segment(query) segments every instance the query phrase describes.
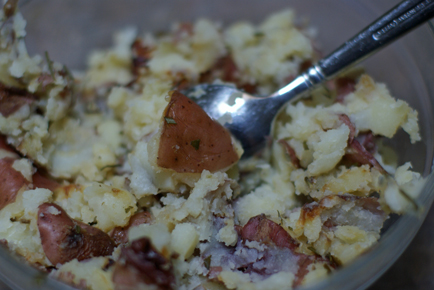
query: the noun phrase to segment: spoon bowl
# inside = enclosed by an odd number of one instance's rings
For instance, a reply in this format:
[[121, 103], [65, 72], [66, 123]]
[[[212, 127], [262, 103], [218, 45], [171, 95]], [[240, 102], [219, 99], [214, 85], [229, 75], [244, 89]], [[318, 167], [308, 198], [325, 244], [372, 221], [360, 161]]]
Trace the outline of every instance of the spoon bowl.
[[272, 123], [275, 117], [285, 104], [296, 101], [306, 95], [309, 91], [363, 60], [423, 23], [434, 17], [434, 1], [406, 0], [401, 2], [327, 56], [311, 67], [284, 87], [267, 97], [255, 97], [239, 90], [232, 86], [212, 84], [202, 84], [194, 87], [184, 92], [187, 96], [194, 99], [209, 115], [224, 125], [241, 143], [244, 150], [243, 158], [251, 156], [264, 147], [266, 138], [270, 133]]
[[218, 121], [226, 127], [243, 146], [244, 153], [244, 157], [252, 155], [264, 146], [265, 136], [269, 135], [272, 121], [279, 108], [275, 107], [275, 102], [271, 102], [266, 98], [255, 97], [244, 92], [238, 90], [234, 87], [223, 85], [202, 84], [186, 91], [186, 95], [194, 99], [208, 114], [212, 118]]

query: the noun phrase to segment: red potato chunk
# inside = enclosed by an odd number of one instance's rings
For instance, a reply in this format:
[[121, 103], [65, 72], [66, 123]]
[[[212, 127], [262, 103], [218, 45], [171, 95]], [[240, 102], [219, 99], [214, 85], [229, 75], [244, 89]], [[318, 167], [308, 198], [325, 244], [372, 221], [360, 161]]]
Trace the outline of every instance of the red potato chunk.
[[344, 103], [345, 97], [349, 94], [355, 91], [356, 80], [352, 78], [346, 77], [341, 77], [343, 78], [339, 78], [334, 81], [337, 93], [336, 100], [336, 102], [340, 103]]
[[[0, 210], [10, 203], [14, 202], [18, 193], [22, 189], [28, 189], [32, 188], [32, 184], [23, 176], [21, 172], [15, 170], [13, 167], [14, 162], [20, 157], [17, 153], [14, 157], [7, 157], [0, 159]], [[33, 188], [45, 188], [52, 191], [59, 187], [60, 185], [49, 177], [43, 174], [42, 175], [39, 171], [32, 175]], [[15, 151], [13, 147], [7, 144], [5, 136], [0, 135], [0, 149], [8, 152], [15, 153]]]
[[296, 155], [296, 153], [294, 149], [290, 146], [288, 142], [283, 139], [281, 139], [277, 142], [283, 146], [291, 161], [291, 162], [295, 168], [301, 168], [300, 161]]
[[173, 35], [173, 42], [176, 44], [183, 40], [185, 38], [187, 38], [193, 36], [194, 32], [194, 26], [192, 23], [186, 22], [182, 22], [184, 23], [179, 23], [177, 28]]
[[58, 187], [62, 186], [60, 184], [46, 175], [38, 171], [32, 176], [33, 186], [35, 188], [43, 188], [48, 189], [52, 191], [55, 191]]
[[383, 174], [388, 174], [385, 170], [373, 155], [373, 154], [368, 151], [358, 140], [354, 139], [347, 149], [347, 151], [345, 157], [351, 161], [362, 164], [367, 164], [370, 166], [375, 168]]
[[349, 115], [344, 114], [340, 114], [339, 116], [339, 120], [343, 123], [349, 128], [350, 132], [348, 139], [348, 144], [351, 144], [353, 141], [355, 137], [357, 132], [356, 129], [355, 125], [351, 122], [348, 116]]
[[17, 195], [20, 190], [24, 187], [28, 187], [30, 183], [22, 174], [21, 172], [15, 170], [12, 166], [16, 159], [7, 157], [0, 160], [0, 209], [2, 209], [7, 205], [15, 201]]
[[296, 287], [301, 285], [305, 276], [309, 273], [309, 266], [314, 263], [319, 262], [329, 265], [329, 268], [336, 268], [336, 265], [335, 265], [319, 256], [308, 255], [304, 255], [300, 254], [300, 259], [298, 263], [299, 268], [295, 276], [295, 278], [293, 282], [293, 287]]
[[17, 88], [9, 87], [1, 83], [0, 84], [0, 114], [7, 117], [17, 111], [23, 106], [27, 104], [30, 104], [36, 100], [36, 97], [25, 90]]
[[139, 212], [141, 213], [137, 213], [131, 217], [129, 222], [127, 226], [123, 227], [115, 227], [110, 234], [111, 237], [114, 241], [117, 246], [121, 244], [124, 244], [128, 242], [128, 231], [130, 227], [133, 227], [142, 224], [146, 223], [150, 223], [152, 222], [152, 218], [150, 213], [148, 212]]
[[0, 135], [0, 149], [10, 152], [16, 153], [15, 152], [15, 151], [12, 146], [8, 144], [6, 140], [6, 136], [4, 135]]
[[13, 16], [16, 10], [18, 2], [18, 0], [7, 0], [3, 7], [3, 11], [7, 19]]
[[228, 131], [222, 126], [207, 115], [202, 108], [187, 97], [177, 91], [173, 91], [171, 95], [171, 99], [165, 110], [164, 115], [162, 131], [158, 150], [157, 165], [161, 167], [171, 169], [177, 172], [200, 173], [204, 170], [215, 172], [226, 168], [238, 161], [239, 157], [232, 143], [231, 137]]
[[132, 60], [132, 73], [136, 76], [140, 75], [141, 73], [145, 71], [148, 65], [149, 60], [151, 59], [151, 55], [153, 50], [154, 49], [146, 45], [144, 45], [141, 39], [137, 38], [133, 43], [131, 47], [133, 57]]
[[215, 80], [218, 79], [222, 80], [226, 82], [230, 82], [235, 83], [238, 88], [250, 94], [255, 94], [257, 90], [257, 84], [245, 82], [240, 79], [240, 71], [231, 55], [227, 55], [218, 59], [212, 67], [211, 69], [201, 74], [199, 79], [199, 83], [211, 83]]
[[165, 290], [174, 289], [175, 283], [175, 277], [173, 271], [173, 267], [170, 261], [166, 258], [154, 248], [149, 239], [145, 238], [141, 238], [132, 242], [130, 246], [122, 248], [120, 257], [115, 267], [112, 278], [116, 290], [123, 290], [142, 289], [139, 285], [153, 285], [157, 287], [150, 289], [160, 289]]
[[[327, 260], [317, 255], [307, 255], [296, 252], [299, 245], [284, 229], [283, 227], [272, 221], [266, 218], [267, 217], [263, 214], [251, 218], [241, 231], [241, 239], [244, 240], [256, 241], [268, 245], [275, 246], [279, 249], [281, 249], [281, 255], [288, 255], [289, 258], [292, 254], [292, 258], [297, 264], [297, 269], [295, 273], [295, 278], [293, 282], [293, 287], [301, 285], [305, 276], [309, 273], [309, 266], [314, 263], [321, 263], [329, 265], [332, 269], [336, 267]], [[268, 255], [265, 251], [263, 260], [269, 259]], [[290, 249], [291, 254], [286, 253], [284, 249]], [[274, 266], [278, 267], [280, 266], [276, 265]], [[265, 274], [260, 272], [258, 273]]]
[[350, 131], [348, 142], [348, 147], [346, 151], [345, 158], [350, 161], [362, 164], [367, 164], [370, 166], [375, 168], [383, 174], [388, 174], [381, 165], [372, 154], [375, 152], [375, 140], [372, 132], [367, 133], [357, 136], [356, 140], [356, 128], [347, 115], [341, 114], [339, 117], [340, 121], [349, 127]]
[[[293, 288], [301, 284], [304, 278], [312, 269], [310, 265], [317, 267], [336, 268], [329, 260], [325, 259], [318, 255], [307, 255], [299, 252], [299, 245], [282, 226], [270, 220], [263, 214], [249, 218], [251, 219], [243, 226], [235, 226], [239, 236], [238, 244], [234, 247], [228, 247], [221, 243], [216, 243], [211, 247], [205, 251], [202, 257], [205, 265], [209, 270], [208, 275], [209, 279], [220, 279], [219, 275], [223, 271], [241, 272], [245, 274], [254, 275], [249, 278], [262, 280], [267, 278], [276, 273], [284, 271], [293, 273], [295, 277], [293, 284]], [[253, 241], [261, 245], [256, 247]]]
[[71, 219], [61, 207], [55, 204], [49, 203], [45, 203], [39, 206], [38, 217], [37, 223], [41, 239], [43, 249], [49, 261], [54, 265], [65, 263], [74, 259], [83, 260], [93, 257], [110, 255], [113, 251], [115, 245], [112, 239], [105, 233], [98, 229], [81, 222]]
[[241, 233], [241, 238], [244, 240], [255, 241], [260, 242], [264, 244], [272, 244], [278, 247], [282, 247], [287, 248], [293, 250], [298, 247], [298, 243], [278, 224], [266, 218], [267, 217], [263, 214], [251, 218], [246, 225], [242, 228]]

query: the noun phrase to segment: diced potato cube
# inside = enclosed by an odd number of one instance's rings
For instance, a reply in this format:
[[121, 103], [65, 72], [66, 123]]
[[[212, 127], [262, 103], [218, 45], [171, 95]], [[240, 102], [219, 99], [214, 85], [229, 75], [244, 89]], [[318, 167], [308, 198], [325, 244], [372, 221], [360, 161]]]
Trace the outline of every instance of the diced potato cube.
[[199, 235], [193, 224], [189, 223], [181, 223], [183, 224], [178, 224], [172, 232], [172, 240], [171, 244], [172, 250], [178, 253], [182, 259], [188, 259], [192, 254], [196, 246], [199, 241]]

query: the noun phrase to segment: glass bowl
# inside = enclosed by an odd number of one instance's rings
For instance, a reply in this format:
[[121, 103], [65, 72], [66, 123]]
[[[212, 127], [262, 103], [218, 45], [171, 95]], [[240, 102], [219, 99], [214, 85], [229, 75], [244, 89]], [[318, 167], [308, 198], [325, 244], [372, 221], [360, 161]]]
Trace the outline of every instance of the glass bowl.
[[[64, 63], [71, 69], [84, 69], [87, 55], [93, 48], [102, 48], [111, 44], [112, 31], [131, 25], [137, 26], [140, 31], [156, 31], [167, 30], [170, 24], [176, 21], [193, 21], [202, 16], [227, 24], [243, 19], [259, 22], [269, 14], [285, 7], [294, 7], [299, 18], [307, 18], [313, 27], [317, 28], [321, 50], [326, 54], [397, 3], [392, 0], [375, 1], [315, 0], [308, 1], [264, 0], [236, 1], [227, 0], [213, 1], [189, 0], [178, 1], [100, 0], [87, 1], [83, 0], [34, 0], [21, 3], [23, 14], [28, 23], [26, 40], [30, 54], [49, 52], [52, 59]], [[411, 146], [406, 135], [401, 132], [390, 143], [399, 152], [400, 163], [410, 160], [415, 170], [429, 177], [425, 187], [417, 200], [420, 207], [417, 212], [411, 212], [390, 221], [378, 244], [353, 262], [322, 281], [307, 288], [310, 289], [365, 289], [390, 267], [405, 249], [418, 231], [434, 199], [434, 179], [428, 175], [431, 171], [434, 151], [433, 127], [434, 97], [434, 41], [432, 24], [428, 23], [419, 28], [364, 62], [363, 66], [377, 81], [387, 83], [392, 95], [406, 101], [419, 112], [420, 127], [423, 141]], [[0, 247], [0, 276], [5, 283], [14, 289], [74, 289], [62, 283], [48, 278], [45, 274], [25, 264]]]

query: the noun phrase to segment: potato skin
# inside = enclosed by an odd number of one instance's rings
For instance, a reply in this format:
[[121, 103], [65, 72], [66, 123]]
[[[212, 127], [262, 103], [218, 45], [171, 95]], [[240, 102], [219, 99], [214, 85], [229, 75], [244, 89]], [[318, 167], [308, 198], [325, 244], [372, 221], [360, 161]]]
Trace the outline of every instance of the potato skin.
[[15, 170], [12, 166], [16, 159], [7, 157], [0, 160], [0, 210], [10, 203], [14, 202], [19, 191], [24, 187], [28, 187], [29, 183], [30, 183], [20, 172]]
[[30, 104], [37, 100], [37, 97], [26, 90], [7, 86], [0, 82], [0, 114], [6, 117], [12, 114], [18, 110], [23, 106], [27, 104]]
[[15, 154], [15, 151], [12, 146], [9, 145], [6, 140], [6, 136], [0, 134], [0, 149], [10, 152], [14, 152]]
[[[12, 168], [14, 161], [18, 158], [18, 154], [16, 154], [16, 158], [11, 157], [7, 157], [0, 159], [0, 210], [10, 203], [14, 202], [18, 193], [23, 187], [28, 187], [29, 183], [24, 177], [21, 173]], [[0, 134], [0, 149], [12, 153], [16, 153], [13, 148], [8, 143], [7, 145], [6, 136]]]
[[[38, 217], [37, 223], [41, 239], [42, 246], [45, 253], [50, 262], [54, 265], [65, 263], [74, 259], [83, 260], [93, 257], [110, 255], [113, 251], [115, 245], [112, 239], [105, 233], [98, 229], [78, 221], [71, 219], [61, 207], [52, 203], [45, 203], [39, 206]], [[60, 213], [56, 214], [50, 213], [50, 207], [54, 207]]]
[[[285, 248], [290, 249], [294, 256], [298, 257], [297, 265], [299, 269], [295, 273], [295, 278], [293, 282], [293, 287], [300, 286], [304, 278], [309, 272], [309, 266], [313, 263], [323, 263], [332, 268], [336, 268], [336, 265], [327, 259], [325, 259], [318, 255], [308, 255], [296, 252], [299, 245], [297, 241], [291, 237], [287, 231], [280, 225], [270, 220], [263, 214], [251, 218], [243, 227], [238, 228], [239, 235], [242, 240], [256, 241], [269, 246], [283, 249]], [[261, 259], [266, 258], [267, 254], [265, 251], [264, 255]]]
[[163, 115], [163, 123], [158, 152], [157, 165], [164, 168], [172, 169], [180, 173], [200, 173], [204, 170], [215, 172], [226, 168], [238, 161], [239, 157], [232, 143], [231, 137], [228, 131], [221, 125], [210, 118], [202, 108], [187, 97], [177, 91], [171, 92], [171, 99]]
[[46, 174], [42, 173], [38, 170], [32, 177], [33, 185], [34, 188], [43, 188], [48, 189], [54, 192], [57, 188], [61, 186], [60, 184], [51, 178]]
[[128, 229], [131, 227], [146, 223], [150, 223], [152, 222], [152, 218], [150, 213], [148, 212], [140, 212], [135, 214], [131, 217], [129, 222], [127, 226], [121, 227], [116, 227], [111, 231], [110, 236], [114, 241], [116, 245], [117, 246], [121, 244], [124, 244], [128, 242]]
[[[10, 157], [5, 157], [0, 160], [0, 210], [10, 203], [14, 202], [19, 191], [24, 188], [28, 189], [32, 188], [31, 183], [23, 176], [21, 172], [17, 171], [12, 167], [14, 162], [20, 157], [13, 147], [8, 144], [4, 135], [0, 135], [0, 150], [2, 150], [14, 154], [9, 154]], [[39, 170], [33, 174], [32, 178], [33, 184], [33, 188], [45, 188], [54, 191], [60, 185], [46, 174], [43, 173]]]
[[32, 184], [23, 176], [21, 172], [17, 171], [12, 167], [14, 163], [17, 159], [9, 157], [4, 157], [6, 158], [0, 159], [0, 210], [9, 204], [14, 202], [18, 193], [22, 190], [25, 190], [33, 188], [44, 188], [53, 191], [61, 185], [55, 181], [48, 176], [41, 174], [38, 170], [32, 177]]
[[115, 290], [147, 289], [146, 285], [151, 285], [156, 286], [150, 289], [170, 290], [175, 288], [175, 277], [172, 262], [155, 249], [151, 242], [148, 238], [141, 238], [131, 242], [130, 246], [121, 248], [121, 254], [113, 272], [112, 280], [115, 285]]
[[240, 231], [240, 235], [243, 240], [256, 241], [261, 243], [274, 245], [278, 247], [284, 248], [288, 248], [292, 250], [296, 249], [298, 247], [298, 243], [284, 230], [282, 226], [268, 219], [265, 215], [266, 214], [262, 214], [251, 218], [247, 223]]

